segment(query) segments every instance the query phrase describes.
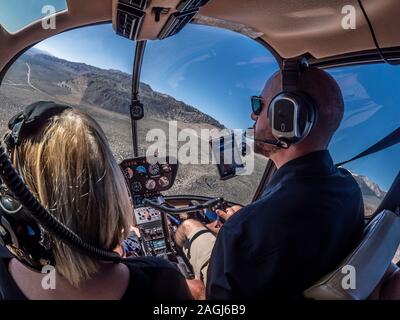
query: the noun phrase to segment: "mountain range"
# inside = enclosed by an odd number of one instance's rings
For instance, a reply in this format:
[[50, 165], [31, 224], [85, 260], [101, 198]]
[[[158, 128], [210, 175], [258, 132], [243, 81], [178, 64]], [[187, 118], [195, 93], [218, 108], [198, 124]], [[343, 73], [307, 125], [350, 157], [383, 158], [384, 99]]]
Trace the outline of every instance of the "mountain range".
[[378, 184], [372, 181], [367, 177], [365, 176], [352, 173], [360, 188], [363, 195], [364, 201], [365, 210], [367, 214], [372, 214], [385, 196], [386, 192], [381, 189]]
[[[30, 50], [17, 61], [13, 69], [23, 70], [24, 64], [29, 64], [32, 70], [31, 81], [37, 88], [53, 96], [75, 98], [87, 103], [112, 111], [124, 114], [129, 114], [129, 110], [131, 98], [131, 75], [115, 70], [105, 70], [82, 63], [75, 63], [52, 56], [38, 50]], [[165, 120], [175, 120], [190, 123], [207, 124], [219, 128], [225, 127], [215, 119], [193, 107], [166, 94], [154, 91], [149, 85], [140, 82], [140, 99], [144, 106], [146, 116]], [[13, 76], [20, 79], [26, 76], [26, 71], [21, 74]]]

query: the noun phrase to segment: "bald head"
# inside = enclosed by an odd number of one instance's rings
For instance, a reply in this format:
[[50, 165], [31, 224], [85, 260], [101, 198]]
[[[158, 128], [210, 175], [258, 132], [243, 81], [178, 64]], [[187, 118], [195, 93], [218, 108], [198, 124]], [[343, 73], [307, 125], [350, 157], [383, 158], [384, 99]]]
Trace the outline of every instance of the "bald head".
[[[343, 116], [344, 110], [344, 104], [342, 95], [339, 87], [335, 80], [326, 72], [317, 68], [310, 68], [301, 72], [299, 78], [299, 90], [305, 93], [312, 98], [316, 106], [318, 115], [316, 123], [309, 135], [305, 140], [299, 143], [300, 145], [318, 148], [326, 148], [334, 133], [339, 126]], [[267, 106], [275, 96], [282, 91], [281, 72], [277, 72], [268, 80], [262, 94]]]

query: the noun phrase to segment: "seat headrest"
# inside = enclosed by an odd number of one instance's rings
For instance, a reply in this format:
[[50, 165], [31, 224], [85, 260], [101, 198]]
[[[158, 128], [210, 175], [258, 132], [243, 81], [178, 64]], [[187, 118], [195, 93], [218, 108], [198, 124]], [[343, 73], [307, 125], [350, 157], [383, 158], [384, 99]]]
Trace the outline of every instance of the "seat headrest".
[[[385, 210], [380, 213], [369, 223], [364, 232], [362, 239], [356, 248], [338, 267], [338, 268], [324, 277], [308, 289], [304, 291], [304, 297], [319, 300], [360, 300], [368, 298], [383, 277], [393, 258], [400, 243], [400, 216], [388, 210]], [[353, 271], [355, 277], [352, 285], [348, 286], [349, 282], [349, 277]]]

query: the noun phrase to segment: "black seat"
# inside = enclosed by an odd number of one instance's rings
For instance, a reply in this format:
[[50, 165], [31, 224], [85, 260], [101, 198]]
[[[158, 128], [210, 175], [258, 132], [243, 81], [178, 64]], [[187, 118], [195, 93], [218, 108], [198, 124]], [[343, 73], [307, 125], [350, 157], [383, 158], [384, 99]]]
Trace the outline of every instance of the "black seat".
[[[383, 282], [385, 274], [390, 266], [400, 243], [400, 216], [388, 210], [385, 210], [381, 212], [369, 223], [364, 232], [363, 237], [356, 249], [338, 266], [338, 268], [324, 277], [304, 292], [306, 298], [318, 300], [361, 300], [366, 299], [371, 296], [375, 289]], [[347, 288], [342, 284], [348, 282], [348, 269], [354, 267], [355, 275], [355, 288]], [[390, 291], [398, 292], [397, 286], [400, 285], [399, 279], [400, 273], [395, 270], [391, 275], [389, 279], [395, 279], [397, 284], [392, 283], [396, 288]]]

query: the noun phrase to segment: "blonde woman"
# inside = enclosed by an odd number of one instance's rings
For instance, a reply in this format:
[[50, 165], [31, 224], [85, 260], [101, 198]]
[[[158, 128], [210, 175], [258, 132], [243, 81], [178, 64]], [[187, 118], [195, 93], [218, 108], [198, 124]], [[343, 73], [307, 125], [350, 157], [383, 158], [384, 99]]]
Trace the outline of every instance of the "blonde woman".
[[[40, 128], [21, 137], [20, 144], [11, 152], [12, 159], [20, 174], [32, 192], [44, 206], [58, 219], [83, 239], [102, 249], [121, 251], [122, 243], [128, 234], [133, 222], [133, 211], [125, 181], [117, 163], [113, 156], [106, 138], [100, 126], [89, 116], [73, 108], [69, 108], [56, 115], [52, 116]], [[170, 263], [160, 259], [144, 257], [117, 264], [94, 259], [72, 248], [50, 235], [55, 263], [55, 288], [46, 290], [42, 285], [44, 275], [28, 267], [17, 260], [4, 254], [4, 248], [0, 250], [0, 292], [7, 290], [7, 297], [14, 299], [165, 299], [191, 299], [184, 277]], [[55, 104], [51, 102], [39, 102], [44, 105]]]

